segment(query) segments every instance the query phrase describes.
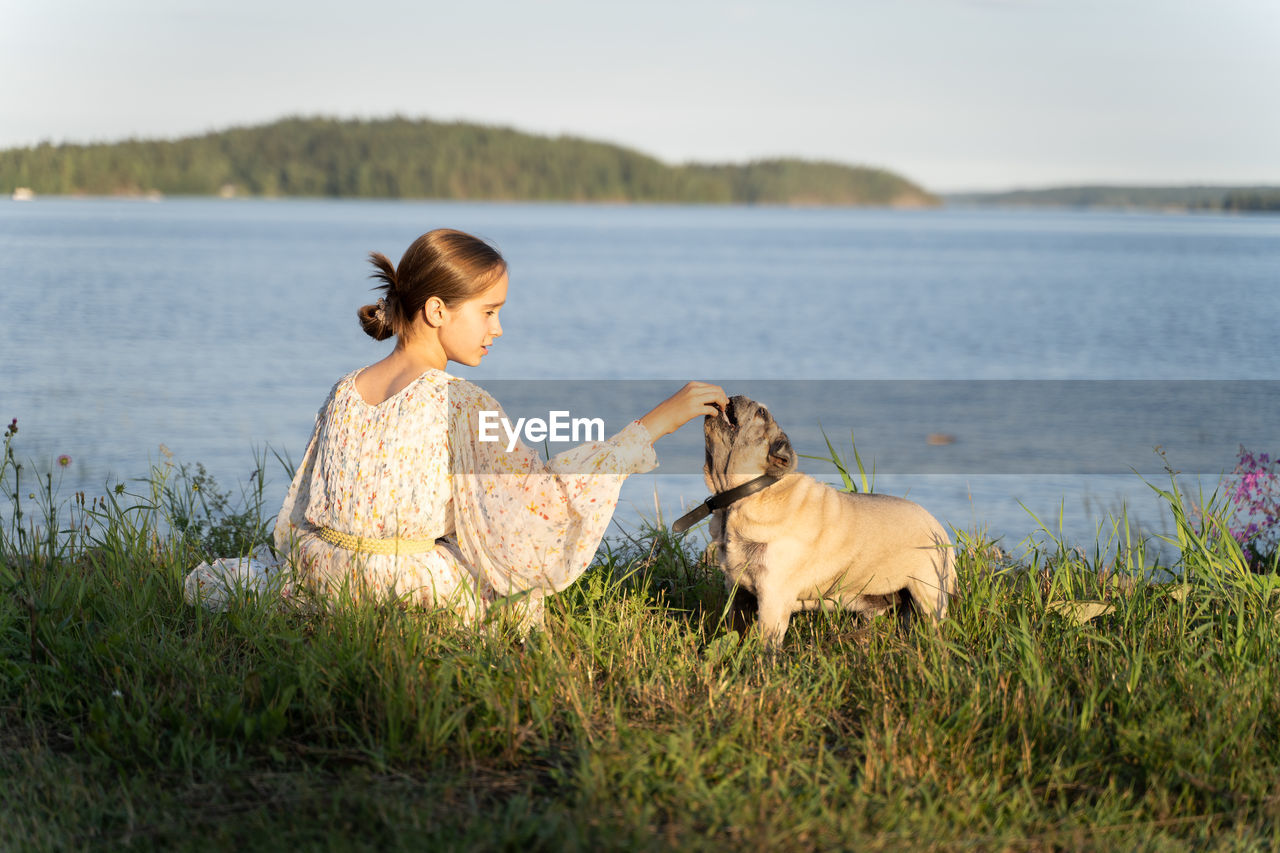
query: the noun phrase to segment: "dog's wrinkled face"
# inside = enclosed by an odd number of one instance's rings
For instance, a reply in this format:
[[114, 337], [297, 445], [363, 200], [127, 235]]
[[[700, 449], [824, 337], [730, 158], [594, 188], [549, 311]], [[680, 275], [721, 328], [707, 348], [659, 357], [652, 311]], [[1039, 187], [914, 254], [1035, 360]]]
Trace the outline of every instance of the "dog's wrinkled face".
[[730, 397], [728, 407], [717, 416], [707, 416], [704, 420], [706, 458], [704, 473], [708, 488], [715, 492], [723, 492], [766, 473], [780, 477], [796, 468], [796, 457], [789, 440], [765, 407], [743, 396]]

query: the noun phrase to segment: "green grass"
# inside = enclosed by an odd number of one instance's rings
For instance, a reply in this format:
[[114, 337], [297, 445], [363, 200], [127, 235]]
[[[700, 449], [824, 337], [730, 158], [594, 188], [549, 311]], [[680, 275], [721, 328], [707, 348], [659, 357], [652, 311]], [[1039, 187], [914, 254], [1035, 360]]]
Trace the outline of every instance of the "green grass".
[[[0, 849], [152, 848], [347, 849], [811, 849], [1260, 849], [1280, 844], [1280, 704], [1275, 583], [1243, 570], [1238, 548], [1213, 531], [1223, 509], [1212, 495], [1193, 506], [1170, 485], [1180, 558], [1164, 568], [1122, 522], [1083, 551], [1042, 531], [1013, 555], [977, 534], [957, 534], [961, 596], [939, 629], [833, 614], [797, 615], [778, 655], [731, 629], [720, 574], [701, 559], [697, 530], [683, 541], [655, 529], [600, 555], [597, 566], [550, 605], [546, 629], [525, 641], [502, 625], [474, 628], [392, 604], [291, 610], [253, 599], [215, 616], [182, 603], [182, 574], [225, 538], [246, 545], [265, 530], [259, 513], [231, 512], [210, 480], [164, 465], [137, 492], [57, 506], [51, 480], [23, 518], [10, 519], [0, 549]], [[1080, 622], [1062, 602], [1098, 601], [1102, 615]], [[18, 492], [9, 456], [4, 491]]]

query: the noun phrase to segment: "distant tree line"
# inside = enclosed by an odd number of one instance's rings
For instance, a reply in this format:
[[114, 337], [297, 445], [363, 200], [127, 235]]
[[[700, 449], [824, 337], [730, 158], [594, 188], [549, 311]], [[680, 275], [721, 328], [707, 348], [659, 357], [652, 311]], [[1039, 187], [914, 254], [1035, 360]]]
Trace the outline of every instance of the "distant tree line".
[[498, 127], [397, 118], [368, 121], [292, 117], [263, 126], [237, 128], [173, 141], [132, 140], [100, 144], [50, 144], [0, 151], [0, 187], [28, 187], [38, 194], [133, 194], [298, 196], [464, 199], [927, 206], [939, 203], [935, 197], [905, 178], [884, 170], [790, 159], [761, 161], [743, 165], [670, 165], [628, 148], [571, 137], [548, 138]]
[[971, 193], [947, 195], [944, 200], [950, 204], [989, 206], [1029, 206], [1200, 211], [1280, 211], [1280, 187], [1171, 186], [1167, 187], [1076, 186], [992, 193]]
[[1230, 211], [1257, 211], [1280, 212], [1280, 187], [1271, 189], [1237, 190], [1227, 193], [1222, 202], [1222, 209]]

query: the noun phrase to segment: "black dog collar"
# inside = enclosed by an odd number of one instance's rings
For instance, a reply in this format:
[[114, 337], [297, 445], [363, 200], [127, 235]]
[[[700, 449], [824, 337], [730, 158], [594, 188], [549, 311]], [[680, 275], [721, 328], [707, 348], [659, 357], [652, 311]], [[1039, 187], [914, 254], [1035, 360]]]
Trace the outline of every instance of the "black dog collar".
[[722, 509], [741, 499], [760, 491], [774, 484], [782, 478], [768, 474], [764, 474], [737, 487], [709, 497], [691, 511], [675, 521], [671, 528], [674, 533], [683, 533], [695, 524], [708, 516], [715, 510]]

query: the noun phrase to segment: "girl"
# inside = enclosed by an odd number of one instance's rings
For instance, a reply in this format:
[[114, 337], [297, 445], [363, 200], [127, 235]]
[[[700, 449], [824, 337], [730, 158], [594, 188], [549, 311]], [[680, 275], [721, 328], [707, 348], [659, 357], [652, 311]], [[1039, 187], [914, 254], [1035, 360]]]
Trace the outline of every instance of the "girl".
[[[395, 335], [397, 345], [385, 359], [340, 378], [317, 414], [315, 428], [277, 518], [274, 536], [276, 559], [288, 559], [294, 582], [305, 583], [320, 595], [393, 596], [431, 607], [447, 607], [471, 622], [484, 616], [497, 600], [516, 596], [522, 621], [540, 622], [542, 596], [568, 587], [590, 564], [614, 510], [624, 477], [656, 467], [652, 443], [698, 416], [713, 414], [728, 401], [720, 387], [693, 381], [607, 441], [581, 446], [544, 463], [533, 450], [519, 443], [508, 453], [506, 441], [479, 442], [481, 412], [502, 414], [499, 405], [481, 388], [444, 372], [448, 362], [477, 366], [502, 332], [499, 317], [508, 290], [507, 264], [496, 250], [475, 236], [440, 228], [415, 239], [396, 266], [378, 252], [370, 255], [383, 297], [358, 311], [363, 331], [380, 341]], [[222, 608], [233, 585], [268, 586], [281, 567], [268, 554], [257, 560], [222, 560], [196, 567], [184, 584], [188, 600]]]

